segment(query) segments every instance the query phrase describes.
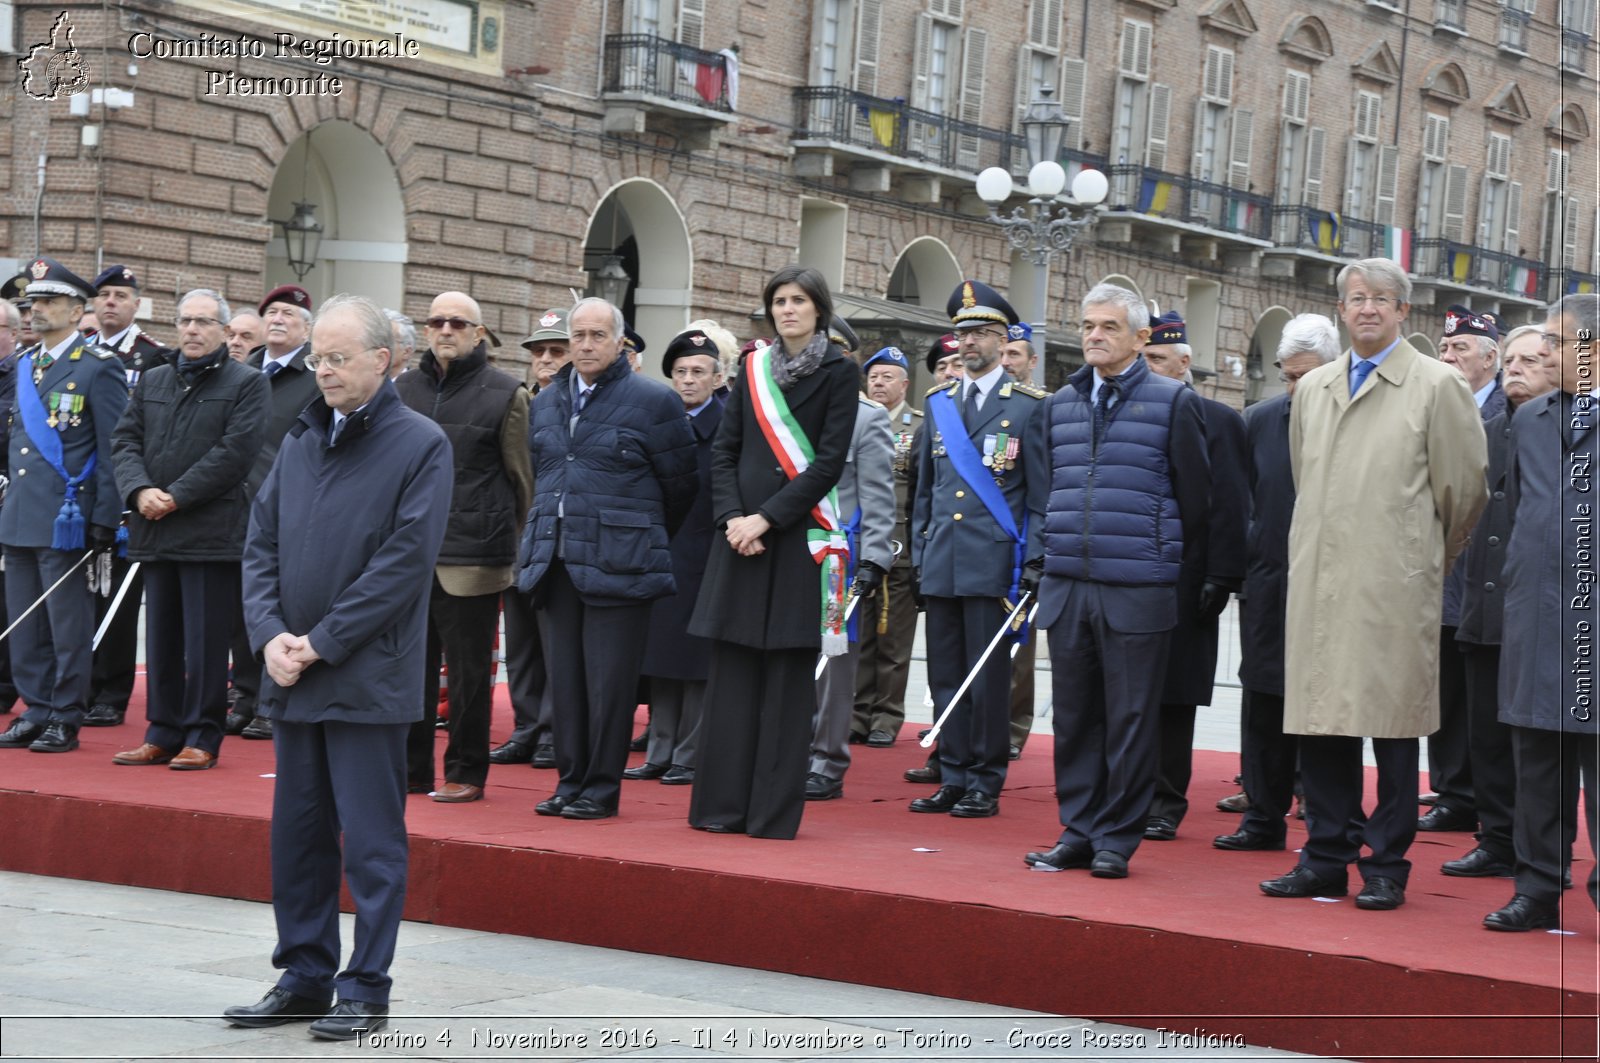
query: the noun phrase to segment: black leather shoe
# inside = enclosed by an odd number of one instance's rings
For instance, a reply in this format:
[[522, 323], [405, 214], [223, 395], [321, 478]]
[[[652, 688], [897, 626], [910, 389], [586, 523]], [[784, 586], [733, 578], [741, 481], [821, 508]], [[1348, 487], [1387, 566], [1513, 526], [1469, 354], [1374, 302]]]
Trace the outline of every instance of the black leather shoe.
[[1355, 901], [1356, 907], [1368, 910], [1393, 910], [1405, 904], [1405, 889], [1399, 882], [1384, 876], [1375, 876], [1366, 882]]
[[1285, 848], [1285, 840], [1281, 838], [1275, 839], [1263, 834], [1241, 830], [1234, 833], [1215, 837], [1212, 845], [1217, 849], [1236, 851], [1253, 851], [1257, 850], [1280, 851]]
[[922, 767], [910, 769], [904, 772], [903, 776], [906, 781], [918, 784], [938, 784], [941, 780], [941, 768], [936, 762]]
[[1089, 848], [1063, 842], [1044, 852], [1028, 852], [1023, 859], [1029, 867], [1042, 867], [1055, 870], [1064, 870], [1090, 867], [1093, 854]]
[[1008, 748], [1008, 759], [1011, 761], [1019, 760], [1022, 752], [1021, 747], [1016, 745], [1010, 745]]
[[1539, 901], [1529, 895], [1517, 893], [1508, 904], [1484, 917], [1483, 923], [1487, 929], [1512, 932], [1525, 932], [1534, 930], [1559, 928], [1559, 906], [1555, 903]]
[[960, 818], [988, 818], [998, 814], [998, 798], [973, 790], [966, 792], [950, 810], [950, 815]]
[[43, 734], [45, 729], [44, 725], [30, 722], [18, 717], [0, 737], [0, 748], [26, 748]]
[[571, 799], [558, 794], [536, 805], [535, 810], [536, 814], [543, 816], [560, 816], [571, 801]]
[[809, 801], [815, 801], [836, 799], [842, 797], [843, 789], [842, 780], [835, 780], [819, 773], [808, 773], [805, 785], [805, 799]]
[[257, 715], [241, 732], [239, 737], [252, 740], [271, 740], [273, 736], [273, 728], [271, 719]]
[[1348, 892], [1347, 879], [1324, 879], [1304, 865], [1297, 865], [1292, 871], [1278, 878], [1261, 882], [1258, 887], [1268, 896], [1291, 898], [1300, 898], [1321, 896], [1334, 897], [1346, 896]]
[[97, 703], [90, 706], [84, 717], [83, 726], [94, 727], [107, 727], [121, 725], [125, 720], [126, 706], [119, 707], [106, 703]]
[[696, 769], [682, 766], [673, 766], [667, 770], [660, 780], [661, 785], [691, 785], [695, 779]]
[[1146, 840], [1163, 841], [1175, 840], [1178, 828], [1177, 824], [1165, 817], [1150, 817], [1147, 821], [1143, 835]]
[[1511, 863], [1482, 847], [1476, 847], [1460, 858], [1445, 862], [1440, 868], [1443, 874], [1459, 877], [1495, 877], [1508, 878], [1513, 876], [1514, 869]]
[[579, 797], [567, 803], [560, 813], [562, 818], [577, 820], [595, 820], [613, 817], [617, 814], [616, 809], [586, 797]]
[[1417, 825], [1418, 831], [1433, 832], [1473, 832], [1477, 826], [1476, 816], [1456, 812], [1443, 805], [1436, 805], [1419, 818]]
[[225, 1010], [222, 1018], [236, 1026], [254, 1028], [267, 1028], [300, 1021], [313, 1021], [325, 1015], [329, 1009], [329, 1000], [298, 996], [275, 985], [257, 1004], [230, 1007]]
[[1240, 792], [1220, 799], [1216, 804], [1217, 809], [1226, 812], [1241, 813], [1250, 809], [1250, 803], [1247, 793]]
[[655, 780], [664, 776], [669, 771], [669, 765], [663, 764], [655, 764], [647, 762], [636, 767], [624, 770], [622, 774], [623, 779], [636, 780]]
[[525, 743], [515, 740], [509, 740], [491, 751], [488, 756], [489, 761], [494, 764], [521, 764], [530, 762], [533, 754], [531, 747]]
[[531, 766], [536, 769], [552, 769], [557, 766], [552, 743], [544, 743], [536, 746], [531, 762]]
[[245, 714], [231, 708], [225, 717], [224, 730], [225, 734], [231, 736], [238, 736], [243, 730], [254, 718], [253, 714]]
[[648, 743], [648, 730], [641, 733], [630, 741], [628, 748], [629, 752], [643, 752], [647, 749]]
[[1120, 879], [1128, 877], [1128, 863], [1127, 858], [1116, 852], [1107, 850], [1095, 852], [1090, 867], [1090, 872], [1093, 877]]
[[76, 727], [57, 722], [52, 722], [46, 726], [41, 734], [28, 747], [30, 751], [44, 753], [62, 753], [78, 749], [79, 743]]
[[890, 747], [895, 743], [896, 736], [888, 731], [880, 730], [874, 730], [867, 737], [865, 741], [868, 746], [881, 748]]
[[318, 1039], [341, 1041], [356, 1040], [359, 1034], [368, 1034], [383, 1029], [387, 1024], [388, 1006], [353, 1000], [341, 1000], [328, 1013], [311, 1024], [308, 1031]]
[[964, 790], [955, 786], [941, 786], [936, 792], [928, 797], [915, 799], [909, 803], [910, 811], [918, 813], [949, 813], [964, 796]]

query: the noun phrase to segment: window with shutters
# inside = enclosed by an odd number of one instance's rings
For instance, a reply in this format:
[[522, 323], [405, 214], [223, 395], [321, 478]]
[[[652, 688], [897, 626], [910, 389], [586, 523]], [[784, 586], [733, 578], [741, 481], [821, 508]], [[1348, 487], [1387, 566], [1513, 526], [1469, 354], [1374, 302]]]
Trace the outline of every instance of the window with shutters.
[[1528, 30], [1536, 0], [1502, 0], [1499, 24], [1499, 47], [1503, 50], [1519, 55], [1526, 55]]
[[1588, 60], [1588, 50], [1595, 27], [1595, 0], [1558, 0], [1560, 31], [1560, 66], [1562, 70], [1587, 74]]
[[1481, 187], [1479, 221], [1475, 243], [1485, 249], [1518, 255], [1519, 219], [1521, 200], [1521, 186], [1510, 181], [1511, 138], [1505, 134], [1489, 133], [1484, 175]]
[[1171, 93], [1161, 93], [1159, 102], [1150, 80], [1151, 23], [1125, 18], [1119, 40], [1118, 78], [1115, 91], [1112, 129], [1108, 155], [1113, 168], [1113, 202], [1126, 203], [1135, 200], [1139, 187], [1138, 166], [1166, 170], [1166, 146]]
[[849, 42], [845, 27], [849, 16], [849, 0], [819, 0], [814, 9], [815, 24], [813, 54], [814, 61], [810, 85], [828, 87], [848, 82]]
[[[1202, 73], [1201, 93], [1196, 102], [1193, 128], [1191, 177], [1210, 184], [1242, 187], [1233, 183], [1241, 170], [1239, 154], [1241, 125], [1230, 106], [1232, 100], [1234, 53], [1228, 49], [1208, 45]], [[1205, 191], [1196, 191], [1191, 196], [1191, 213], [1199, 219], [1212, 220], [1222, 208], [1221, 198]], [[1248, 183], [1248, 154], [1251, 135], [1250, 120], [1242, 124], [1244, 158], [1242, 168], [1244, 181]]]
[[624, 23], [628, 27], [627, 32], [631, 34], [646, 34], [656, 36], [663, 36], [661, 0], [628, 0]]
[[1021, 46], [1016, 66], [1016, 93], [1013, 130], [1019, 133], [1023, 131], [1022, 120], [1029, 104], [1039, 97], [1039, 91], [1042, 86], [1056, 87], [1060, 78], [1060, 61], [1055, 54], [1026, 44]]
[[679, 5], [676, 39], [681, 43], [696, 48], [704, 48], [705, 0], [678, 0]]
[[1445, 29], [1460, 33], [1466, 33], [1466, 0], [1435, 0], [1435, 27]]
[[1415, 225], [1419, 239], [1444, 238], [1459, 241], [1463, 239], [1466, 167], [1448, 165], [1449, 120], [1446, 116], [1427, 114], [1425, 118], [1423, 157], [1420, 167]]
[[1063, 18], [1063, 0], [1029, 0], [1028, 21], [1028, 44], [1043, 51], [1054, 53], [1060, 53]]
[[1549, 149], [1547, 153], [1546, 177], [1540, 240], [1541, 257], [1552, 269], [1572, 269], [1576, 256], [1577, 215], [1579, 207], [1579, 199], [1570, 183], [1570, 153], [1564, 149]]
[[[1325, 132], [1319, 128], [1313, 131], [1309, 124], [1309, 107], [1310, 75], [1297, 71], [1287, 71], [1285, 77], [1275, 193], [1275, 200], [1279, 206], [1320, 206], [1322, 158]], [[1293, 226], [1298, 219], [1287, 217], [1284, 224]], [[1312, 158], [1312, 140], [1316, 139], [1315, 159]], [[1286, 242], [1288, 237], [1280, 235], [1280, 242]]]
[[[960, 121], [975, 126], [983, 125], [983, 97], [987, 59], [987, 31], [979, 28], [967, 28], [963, 41], [959, 117]], [[974, 172], [978, 169], [980, 146], [979, 137], [963, 133], [956, 143], [958, 168]]]

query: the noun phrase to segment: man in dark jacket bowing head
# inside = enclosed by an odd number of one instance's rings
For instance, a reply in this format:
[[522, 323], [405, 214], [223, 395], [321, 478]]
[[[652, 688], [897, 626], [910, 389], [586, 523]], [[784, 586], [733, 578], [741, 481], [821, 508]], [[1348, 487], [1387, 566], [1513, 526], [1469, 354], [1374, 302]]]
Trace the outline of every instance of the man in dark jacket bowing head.
[[[251, 647], [262, 654], [268, 681], [262, 685], [258, 712], [275, 723], [276, 781], [272, 828], [272, 895], [279, 936], [272, 963], [285, 972], [261, 1002], [223, 1013], [236, 1026], [261, 1027], [314, 1018], [310, 1032], [323, 1039], [348, 1040], [386, 1025], [391, 981], [389, 976], [406, 889], [408, 855], [404, 817], [407, 731], [420, 714], [429, 589], [449, 514], [453, 480], [451, 447], [441, 428], [405, 406], [387, 377], [392, 329], [380, 306], [367, 298], [339, 295], [327, 303], [312, 328], [310, 366], [323, 397], [306, 408], [291, 428], [254, 503], [243, 564], [244, 611]], [[349, 965], [338, 974], [340, 850], [356, 907], [355, 939]]]

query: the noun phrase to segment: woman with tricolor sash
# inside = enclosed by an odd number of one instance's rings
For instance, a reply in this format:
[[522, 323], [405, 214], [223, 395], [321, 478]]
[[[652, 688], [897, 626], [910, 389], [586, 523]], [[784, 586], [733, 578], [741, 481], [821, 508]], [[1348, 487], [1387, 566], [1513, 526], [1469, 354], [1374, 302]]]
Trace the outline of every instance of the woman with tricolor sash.
[[779, 337], [773, 346], [756, 348], [748, 356], [729, 397], [712, 455], [713, 518], [721, 535], [714, 543], [689, 633], [712, 640], [699, 761], [689, 812], [690, 825], [706, 831], [791, 839], [801, 819], [815, 699], [814, 674], [818, 652], [842, 653], [847, 645], [843, 623], [848, 555], [834, 488], [843, 471], [854, 424], [860, 370], [825, 335], [833, 303], [823, 277], [813, 269], [790, 266], [777, 272], [766, 285], [762, 301]]

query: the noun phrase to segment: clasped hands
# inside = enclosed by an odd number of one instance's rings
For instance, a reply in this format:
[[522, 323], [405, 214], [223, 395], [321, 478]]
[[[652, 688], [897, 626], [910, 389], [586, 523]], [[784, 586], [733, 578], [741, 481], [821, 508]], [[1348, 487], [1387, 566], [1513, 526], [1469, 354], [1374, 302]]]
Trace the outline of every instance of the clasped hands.
[[729, 519], [726, 526], [726, 537], [729, 545], [742, 556], [749, 557], [756, 556], [764, 552], [765, 548], [760, 538], [771, 529], [771, 525], [765, 517], [758, 513]]
[[136, 503], [140, 515], [149, 521], [157, 521], [177, 509], [174, 499], [168, 492], [158, 488], [150, 487], [142, 490], [137, 494]]
[[307, 667], [321, 659], [312, 646], [308, 636], [297, 636], [285, 632], [275, 636], [263, 649], [264, 664], [270, 677], [280, 688], [294, 685]]

